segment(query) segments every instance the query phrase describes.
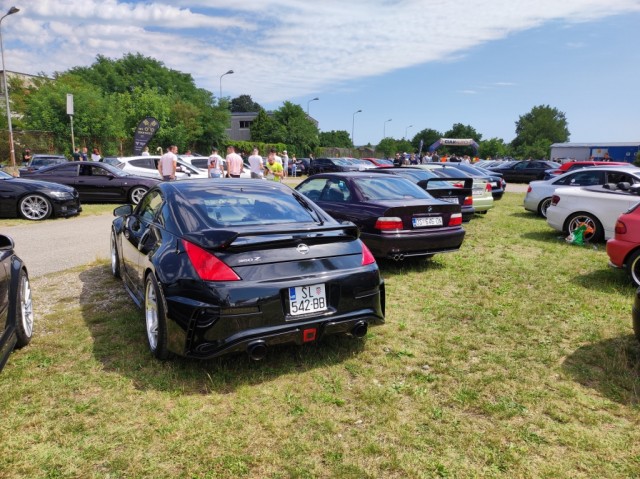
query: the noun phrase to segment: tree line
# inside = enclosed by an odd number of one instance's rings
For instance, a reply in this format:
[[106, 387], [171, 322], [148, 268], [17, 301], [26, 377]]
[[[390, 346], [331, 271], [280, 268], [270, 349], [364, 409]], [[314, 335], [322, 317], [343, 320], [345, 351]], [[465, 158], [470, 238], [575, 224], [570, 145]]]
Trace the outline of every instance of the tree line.
[[[181, 151], [189, 150], [208, 154], [212, 146], [223, 148], [228, 145], [246, 146], [230, 140], [225, 131], [229, 126], [231, 112], [258, 112], [251, 125], [251, 144], [276, 145], [300, 156], [317, 155], [323, 147], [354, 148], [349, 132], [343, 130], [322, 132], [299, 105], [287, 101], [277, 110], [268, 112], [246, 94], [232, 99], [215, 97], [213, 93], [197, 87], [191, 75], [167, 68], [161, 61], [130, 52], [119, 59], [110, 59], [100, 55], [89, 67], [76, 67], [54, 75], [52, 80], [41, 75], [28, 84], [15, 76], [9, 82], [13, 127], [17, 136], [16, 151], [28, 146], [34, 151], [71, 152], [70, 120], [66, 110], [67, 93], [74, 96], [73, 128], [76, 145], [99, 149], [104, 156], [132, 154], [134, 130], [140, 120], [148, 116], [156, 117], [161, 126], [149, 146], [152, 151], [175, 143]], [[484, 139], [471, 125], [455, 124], [445, 133], [427, 127], [408, 139], [383, 138], [378, 145], [366, 145], [375, 149], [377, 156], [392, 156], [397, 152], [418, 151], [421, 141], [424, 151], [433, 143], [442, 137], [474, 139], [480, 146], [478, 154], [482, 156], [546, 157], [551, 143], [568, 141], [569, 132], [565, 114], [547, 105], [539, 105], [515, 121], [515, 139], [509, 144], [498, 138]], [[21, 141], [20, 132], [42, 132], [47, 141], [40, 145], [30, 145], [25, 141], [36, 141], [37, 135]], [[468, 147], [442, 147], [441, 151], [463, 154], [474, 154]], [[6, 116], [0, 120], [0, 128], [7, 129]]]

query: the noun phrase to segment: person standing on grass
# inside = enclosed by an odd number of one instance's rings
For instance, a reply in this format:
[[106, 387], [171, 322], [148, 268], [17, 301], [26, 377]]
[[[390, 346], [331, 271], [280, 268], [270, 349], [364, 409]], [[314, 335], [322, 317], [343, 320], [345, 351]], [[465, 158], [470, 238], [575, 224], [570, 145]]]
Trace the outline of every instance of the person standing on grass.
[[259, 179], [263, 179], [263, 170], [264, 166], [262, 157], [259, 155], [259, 151], [257, 147], [254, 147], [252, 151], [252, 155], [248, 157], [248, 162], [250, 167], [251, 173], [251, 178]]
[[171, 181], [175, 180], [176, 174], [177, 162], [177, 158], [176, 154], [178, 150], [176, 145], [172, 145], [166, 149], [166, 153], [159, 158], [158, 163], [158, 171], [163, 181]]
[[281, 164], [277, 162], [275, 156], [275, 152], [270, 152], [267, 163], [265, 166], [266, 178], [273, 181], [280, 182], [282, 181], [283, 173], [283, 168]]
[[243, 163], [242, 157], [236, 152], [234, 146], [229, 146], [227, 149], [226, 164], [228, 177], [233, 178], [239, 178], [242, 171], [242, 167]]
[[211, 156], [208, 159], [207, 165], [210, 178], [223, 178], [223, 161], [222, 157], [218, 153], [218, 149], [214, 147], [212, 150]]

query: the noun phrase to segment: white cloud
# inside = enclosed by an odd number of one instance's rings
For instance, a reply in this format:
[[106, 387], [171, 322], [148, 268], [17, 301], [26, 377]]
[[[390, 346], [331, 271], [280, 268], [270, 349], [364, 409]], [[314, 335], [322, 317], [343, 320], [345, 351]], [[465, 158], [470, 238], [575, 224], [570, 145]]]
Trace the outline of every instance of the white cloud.
[[128, 52], [139, 52], [163, 61], [168, 67], [191, 73], [201, 86], [217, 92], [219, 75], [231, 68], [236, 72], [232, 81], [234, 92], [249, 92], [259, 103], [279, 101], [317, 92], [329, 85], [336, 90], [349, 80], [374, 76], [436, 60], [458, 59], [469, 48], [551, 21], [583, 22], [609, 15], [640, 11], [640, 0], [579, 0], [524, 2], [509, 0], [461, 0], [457, 2], [434, 0], [365, 0], [309, 2], [298, 0], [246, 0], [232, 3], [227, 0], [194, 0], [127, 2], [112, 0], [40, 0], [27, 4], [22, 11], [4, 22], [7, 68], [29, 73], [63, 71], [74, 66], [91, 64], [98, 53], [116, 59]]

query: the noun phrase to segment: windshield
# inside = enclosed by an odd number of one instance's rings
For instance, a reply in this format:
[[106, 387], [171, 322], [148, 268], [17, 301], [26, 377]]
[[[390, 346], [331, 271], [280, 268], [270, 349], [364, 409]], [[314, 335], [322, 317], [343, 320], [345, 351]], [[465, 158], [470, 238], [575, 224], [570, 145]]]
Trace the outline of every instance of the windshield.
[[6, 180], [7, 179], [11, 179], [14, 177], [10, 175], [3, 171], [0, 171], [0, 179]]

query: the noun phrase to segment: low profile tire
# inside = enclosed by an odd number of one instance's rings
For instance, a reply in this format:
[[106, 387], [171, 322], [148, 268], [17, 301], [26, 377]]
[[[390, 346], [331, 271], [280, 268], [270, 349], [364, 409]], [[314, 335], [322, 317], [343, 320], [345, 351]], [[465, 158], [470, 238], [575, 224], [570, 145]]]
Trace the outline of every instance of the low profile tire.
[[110, 251], [111, 269], [112, 275], [116, 278], [121, 278], [120, 269], [120, 260], [118, 251], [117, 247], [116, 236], [114, 231], [111, 232]]
[[26, 219], [36, 221], [47, 219], [52, 214], [52, 207], [50, 201], [45, 197], [39, 194], [29, 194], [21, 199], [19, 203], [19, 211], [21, 216]]
[[577, 213], [572, 215], [571, 215], [567, 221], [567, 230], [569, 234], [572, 234], [576, 229], [582, 225], [586, 225], [587, 229], [584, 235], [584, 241], [593, 243], [602, 241], [604, 237], [604, 232], [603, 227], [598, 219], [589, 213]]
[[632, 282], [636, 287], [640, 287], [640, 249], [633, 252], [629, 257], [625, 264], [626, 269], [629, 276]]
[[129, 193], [129, 199], [132, 204], [137, 205], [142, 198], [146, 193], [149, 190], [145, 187], [141, 186], [136, 186], [131, 189]]
[[543, 199], [539, 204], [538, 207], [538, 214], [543, 217], [545, 218], [547, 217], [546, 213], [548, 208], [551, 204], [551, 197]]
[[146, 329], [149, 347], [152, 355], [158, 359], [163, 360], [169, 358], [169, 352], [167, 348], [167, 331], [166, 304], [164, 296], [154, 274], [150, 272], [145, 281], [145, 285], [144, 308]]
[[17, 340], [16, 347], [21, 348], [29, 344], [32, 338], [33, 332], [34, 317], [33, 308], [31, 286], [27, 274], [24, 269], [20, 271], [18, 288], [16, 300], [16, 330]]

